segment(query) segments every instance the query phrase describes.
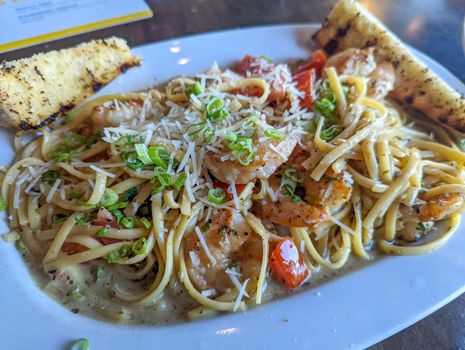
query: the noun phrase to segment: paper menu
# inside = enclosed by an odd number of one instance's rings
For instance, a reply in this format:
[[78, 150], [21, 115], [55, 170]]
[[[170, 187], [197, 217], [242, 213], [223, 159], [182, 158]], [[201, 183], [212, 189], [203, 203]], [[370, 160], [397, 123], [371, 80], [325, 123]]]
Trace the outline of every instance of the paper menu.
[[143, 0], [0, 0], [0, 53], [77, 34], [151, 17], [153, 13]]

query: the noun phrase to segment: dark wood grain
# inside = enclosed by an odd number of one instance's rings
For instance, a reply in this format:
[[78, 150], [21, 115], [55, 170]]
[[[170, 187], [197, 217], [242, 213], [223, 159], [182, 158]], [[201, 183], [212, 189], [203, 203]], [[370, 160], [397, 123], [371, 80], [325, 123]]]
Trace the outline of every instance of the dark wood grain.
[[[277, 23], [321, 22], [335, 0], [193, 0], [149, 0], [148, 2], [155, 14], [153, 18], [77, 36], [0, 55], [0, 59], [14, 59], [30, 55], [37, 52], [66, 47], [97, 37], [101, 38], [115, 35], [126, 38], [131, 46], [179, 36], [222, 29]], [[465, 82], [465, 59], [460, 43], [460, 31], [465, 12], [465, 0], [360, 0], [364, 4], [406, 42], [428, 54], [446, 67], [460, 79]], [[462, 296], [425, 319], [372, 347], [373, 350], [404, 349], [465, 349], [465, 296]]]

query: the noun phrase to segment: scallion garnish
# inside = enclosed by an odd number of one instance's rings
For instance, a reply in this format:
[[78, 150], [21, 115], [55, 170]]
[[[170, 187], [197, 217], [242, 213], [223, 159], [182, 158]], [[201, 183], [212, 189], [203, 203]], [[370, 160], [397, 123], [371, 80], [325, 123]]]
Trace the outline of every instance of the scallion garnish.
[[211, 128], [206, 128], [203, 133], [203, 137], [204, 141], [208, 144], [212, 142], [211, 141], [213, 137], [215, 134], [215, 130]]
[[116, 219], [118, 224], [119, 223], [120, 223], [123, 218], [124, 218], [124, 214], [119, 210], [115, 210], [111, 211], [111, 212]]
[[338, 125], [334, 124], [331, 125], [323, 129], [320, 133], [320, 138], [325, 141], [329, 142], [330, 141], [340, 133], [340, 129]]
[[188, 98], [189, 98], [191, 94], [193, 94], [197, 96], [203, 92], [202, 88], [199, 82], [195, 82], [195, 83], [188, 85], [186, 90], [185, 93]]
[[186, 173], [181, 173], [174, 182], [172, 186], [177, 190], [179, 191], [184, 185], [185, 181], [186, 181], [187, 175]]
[[147, 240], [145, 237], [141, 237], [135, 241], [132, 245], [132, 252], [136, 255], [140, 255], [145, 253], [147, 248]]
[[144, 163], [138, 158], [137, 152], [131, 151], [127, 151], [129, 152], [123, 152], [120, 154], [121, 158], [124, 162], [130, 169], [135, 170], [140, 169], [144, 167]]
[[246, 166], [250, 164], [253, 160], [255, 155], [252, 145], [252, 138], [243, 136], [237, 136], [235, 141], [229, 143], [229, 149], [232, 150], [234, 155], [236, 159], [241, 165]]
[[83, 338], [77, 340], [70, 346], [69, 350], [88, 350], [89, 348], [89, 342], [87, 339]]
[[189, 136], [192, 136], [200, 132], [206, 128], [206, 122], [198, 122], [200, 123], [196, 123], [189, 126], [186, 131]]
[[152, 225], [152, 224], [149, 219], [145, 218], [147, 217], [142, 217], [140, 220], [144, 227], [148, 230], [150, 230], [150, 229]]
[[57, 171], [53, 170], [49, 170], [45, 172], [44, 172], [41, 177], [41, 182], [46, 184], [50, 186], [53, 186], [55, 183], [60, 177], [59, 173]]
[[206, 115], [207, 119], [213, 120], [222, 119], [226, 118], [228, 116], [228, 112], [224, 108], [224, 101], [220, 99], [217, 97], [211, 96], [209, 101], [206, 107]]
[[127, 207], [129, 203], [127, 202], [119, 202], [121, 203], [116, 203], [112, 205], [107, 206], [106, 208], [111, 212], [115, 211], [119, 209], [123, 209]]
[[294, 194], [298, 184], [304, 180], [296, 174], [298, 170], [288, 165], [284, 170], [282, 174], [281, 182], [279, 190], [284, 195], [290, 197], [293, 202], [297, 202], [301, 200], [300, 196]]
[[103, 279], [105, 272], [104, 268], [100, 266], [96, 266], [92, 271], [93, 275], [94, 273], [95, 281], [96, 283], [100, 282]]
[[121, 219], [121, 223], [124, 227], [128, 229], [132, 229], [134, 227], [135, 223], [135, 217], [133, 216], [129, 217], [125, 217]]
[[134, 145], [137, 155], [138, 159], [145, 165], [151, 165], [152, 163], [152, 161], [148, 153], [148, 149], [146, 145], [142, 143], [138, 144], [136, 144]]
[[133, 187], [123, 193], [123, 198], [124, 202], [128, 202], [133, 200], [136, 195], [138, 194], [138, 190], [137, 187]]
[[148, 154], [151, 160], [156, 166], [161, 167], [166, 170], [170, 161], [171, 155], [167, 148], [162, 146], [152, 146], [148, 148]]
[[19, 239], [15, 241], [15, 247], [18, 251], [23, 257], [27, 255], [28, 251], [26, 247], [21, 239]]
[[154, 178], [152, 178], [152, 183], [154, 183], [154, 188], [153, 193], [158, 193], [162, 191], [170, 185], [171, 181], [171, 175], [167, 173], [165, 169], [162, 167], [155, 167], [154, 170]]
[[78, 134], [72, 133], [71, 134], [67, 134], [64, 140], [64, 144], [69, 148], [67, 149], [73, 150], [78, 148], [85, 144], [85, 140], [84, 136]]
[[96, 230], [95, 236], [98, 237], [107, 237], [109, 233], [109, 232], [108, 228], [102, 228], [97, 231]]
[[229, 131], [222, 131], [220, 136], [226, 140], [230, 142], [235, 142], [237, 139], [238, 135], [236, 133]]
[[281, 140], [284, 138], [284, 134], [282, 131], [274, 129], [275, 128], [269, 128], [265, 130], [264, 135], [270, 139], [277, 140]]
[[6, 202], [4, 197], [2, 196], [0, 196], [0, 211], [1, 211], [5, 210], [6, 206]]
[[117, 203], [119, 199], [119, 196], [117, 192], [109, 188], [106, 188], [102, 197], [98, 205], [101, 207], [108, 207], [113, 205]]
[[215, 204], [219, 204], [223, 203], [226, 197], [226, 194], [224, 190], [220, 188], [213, 188], [208, 190], [208, 200], [213, 203]]
[[75, 221], [78, 225], [83, 226], [88, 226], [92, 220], [93, 214], [88, 212], [89, 213], [82, 213], [78, 214], [75, 218]]
[[78, 289], [80, 288], [78, 288], [74, 289], [71, 293], [71, 297], [76, 300], [81, 300], [85, 299], [85, 297], [83, 293]]

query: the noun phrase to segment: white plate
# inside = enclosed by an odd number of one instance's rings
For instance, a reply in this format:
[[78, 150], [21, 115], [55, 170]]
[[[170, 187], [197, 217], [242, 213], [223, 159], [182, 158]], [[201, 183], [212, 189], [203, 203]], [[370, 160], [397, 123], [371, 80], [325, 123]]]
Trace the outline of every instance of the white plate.
[[[363, 348], [383, 339], [426, 316], [465, 291], [465, 239], [464, 224], [445, 247], [431, 254], [414, 257], [385, 257], [366, 267], [330, 281], [320, 286], [242, 313], [230, 314], [204, 321], [159, 327], [113, 325], [73, 314], [56, 303], [35, 286], [14, 247], [0, 242], [0, 338], [4, 349], [65, 349], [71, 340], [82, 337], [88, 338], [92, 349], [132, 350], [157, 348], [234, 349], [308, 349]], [[197, 73], [207, 68], [216, 60], [222, 67], [240, 59], [245, 54], [265, 54], [276, 60], [308, 58], [311, 34], [319, 27], [314, 25], [283, 25], [226, 31], [171, 40], [135, 48], [134, 53], [144, 58], [142, 67], [130, 71], [102, 91], [102, 93], [129, 91], [151, 86], [176, 75]], [[454, 88], [465, 91], [465, 86], [442, 67], [424, 55], [414, 51], [435, 71]], [[10, 144], [11, 134], [0, 130], [1, 163], [8, 165], [13, 156]], [[8, 228], [3, 223], [2, 232]]]

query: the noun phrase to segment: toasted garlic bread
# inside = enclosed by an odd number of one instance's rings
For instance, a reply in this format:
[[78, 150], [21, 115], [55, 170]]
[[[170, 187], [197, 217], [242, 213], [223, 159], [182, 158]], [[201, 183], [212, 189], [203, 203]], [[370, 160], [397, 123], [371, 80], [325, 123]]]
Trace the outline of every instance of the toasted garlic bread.
[[29, 58], [0, 63], [0, 125], [12, 128], [25, 130], [30, 129], [38, 129], [52, 122], [63, 115], [68, 111], [88, 98], [127, 69], [140, 64], [140, 59], [132, 55], [125, 40], [114, 37], [95, 40], [67, 49], [37, 54]]
[[427, 66], [414, 56], [406, 46], [376, 18], [357, 2], [353, 0], [340, 0], [334, 7], [320, 30], [315, 34], [314, 38], [321, 47], [330, 55], [348, 48], [363, 48], [373, 46], [375, 55], [379, 62], [389, 61], [394, 66], [396, 77], [395, 87], [391, 94], [392, 97], [409, 105], [430, 117], [443, 123], [456, 131], [465, 133], [465, 99], [430, 70]]

